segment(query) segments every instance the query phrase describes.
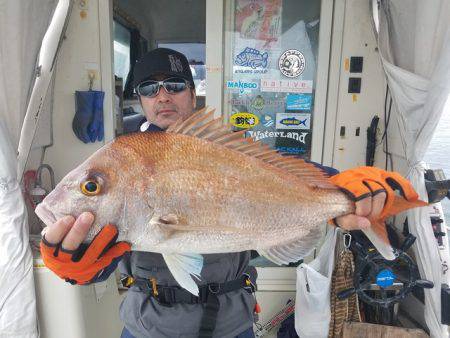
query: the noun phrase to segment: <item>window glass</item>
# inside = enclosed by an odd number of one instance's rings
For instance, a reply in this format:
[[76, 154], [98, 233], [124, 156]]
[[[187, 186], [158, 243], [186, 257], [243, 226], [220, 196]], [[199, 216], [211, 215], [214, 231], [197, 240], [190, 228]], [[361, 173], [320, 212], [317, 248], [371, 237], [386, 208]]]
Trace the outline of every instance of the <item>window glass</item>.
[[131, 34], [129, 30], [118, 22], [113, 21], [114, 36], [114, 73], [117, 77], [122, 78], [123, 85], [125, 84], [128, 74], [130, 67], [130, 48]]

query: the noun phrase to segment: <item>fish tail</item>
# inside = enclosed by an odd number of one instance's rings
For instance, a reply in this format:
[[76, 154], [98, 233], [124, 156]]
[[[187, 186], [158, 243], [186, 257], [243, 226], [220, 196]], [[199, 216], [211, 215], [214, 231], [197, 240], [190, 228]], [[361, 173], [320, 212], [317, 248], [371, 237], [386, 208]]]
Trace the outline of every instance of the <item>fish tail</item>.
[[380, 218], [376, 219], [370, 219], [371, 223], [371, 227], [367, 229], [362, 229], [362, 230], [375, 247], [380, 253], [383, 257], [389, 260], [395, 259], [395, 255], [389, 240], [385, 223], [386, 218], [396, 215], [399, 213], [415, 207], [422, 207], [429, 204], [420, 200], [415, 200], [409, 201], [399, 196], [395, 196], [392, 205], [386, 211], [382, 213]]

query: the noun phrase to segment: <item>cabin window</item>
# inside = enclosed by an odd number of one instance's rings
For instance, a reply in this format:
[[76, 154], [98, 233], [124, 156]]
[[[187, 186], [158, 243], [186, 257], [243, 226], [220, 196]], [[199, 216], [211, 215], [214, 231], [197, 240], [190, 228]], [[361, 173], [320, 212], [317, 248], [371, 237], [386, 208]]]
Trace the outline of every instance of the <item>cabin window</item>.
[[114, 39], [114, 72], [115, 76], [122, 79], [124, 84], [126, 80], [130, 69], [130, 52], [131, 34], [130, 30], [115, 20], [113, 21]]

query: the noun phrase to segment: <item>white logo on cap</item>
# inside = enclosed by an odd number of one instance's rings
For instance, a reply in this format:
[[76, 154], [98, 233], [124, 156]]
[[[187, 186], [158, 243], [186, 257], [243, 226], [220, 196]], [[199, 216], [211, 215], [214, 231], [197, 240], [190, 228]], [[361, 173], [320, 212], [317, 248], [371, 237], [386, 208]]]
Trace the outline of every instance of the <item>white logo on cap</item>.
[[168, 55], [171, 66], [171, 70], [174, 72], [182, 72], [183, 70], [183, 68], [181, 60], [177, 57], [173, 55]]

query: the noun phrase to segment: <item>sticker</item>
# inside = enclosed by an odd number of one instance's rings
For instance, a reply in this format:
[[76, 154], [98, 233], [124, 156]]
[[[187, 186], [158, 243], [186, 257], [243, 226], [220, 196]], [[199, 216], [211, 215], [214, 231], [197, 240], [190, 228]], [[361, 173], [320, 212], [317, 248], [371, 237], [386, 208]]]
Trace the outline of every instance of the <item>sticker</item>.
[[300, 113], [301, 114], [291, 113], [276, 113], [276, 129], [310, 129], [310, 114]]
[[281, 152], [291, 154], [305, 154], [307, 151], [307, 149], [302, 147], [291, 147], [283, 146], [279, 146], [275, 148]]
[[246, 112], [240, 112], [233, 114], [230, 118], [230, 123], [234, 126], [238, 128], [245, 129], [251, 128], [259, 124], [259, 117], [254, 114]]
[[240, 81], [227, 81], [227, 85], [226, 83], [227, 88], [232, 89], [239, 89], [239, 93], [243, 94], [245, 90], [246, 91], [259, 88], [258, 87], [258, 84], [255, 82], [247, 82], [239, 80]]
[[396, 278], [395, 274], [391, 271], [388, 269], [384, 269], [380, 271], [376, 277], [376, 284], [381, 287], [384, 288], [391, 286], [392, 286]]
[[[262, 102], [262, 100], [264, 101], [263, 108], [277, 108], [284, 107], [285, 103], [284, 99], [276, 99], [264, 98], [260, 95], [259, 95], [254, 99], [250, 98], [252, 97], [242, 98], [232, 98], [229, 102], [230, 104], [238, 106], [238, 105], [247, 106], [248, 106], [256, 110], [262, 110], [262, 108], [260, 109]], [[256, 100], [256, 106], [252, 106], [255, 102]]]
[[293, 78], [297, 77], [302, 74], [305, 68], [306, 62], [304, 55], [300, 51], [293, 49], [291, 49], [286, 51], [280, 56], [278, 64], [281, 73], [287, 77]]
[[313, 80], [279, 80], [265, 79], [261, 79], [261, 92], [276, 92], [299, 93], [312, 93]]
[[250, 47], [246, 47], [242, 52], [237, 55], [234, 62], [236, 66], [250, 67], [254, 70], [258, 68], [267, 68], [268, 60], [268, 53], [266, 52], [262, 53], [258, 50]]
[[294, 140], [304, 144], [306, 144], [306, 136], [310, 133], [306, 132], [299, 132], [277, 131], [269, 131], [265, 130], [267, 131], [248, 131], [249, 135], [256, 141], [262, 140], [268, 138], [282, 138]]
[[273, 117], [269, 115], [263, 115], [261, 119], [261, 123], [266, 127], [272, 127], [275, 123]]
[[312, 99], [312, 95], [310, 94], [288, 94], [286, 98], [286, 109], [289, 110], [309, 110], [311, 109]]
[[253, 100], [251, 104], [251, 108], [253, 108], [255, 110], [259, 111], [263, 109], [265, 105], [265, 101], [263, 97], [261, 95], [257, 95], [254, 100]]

